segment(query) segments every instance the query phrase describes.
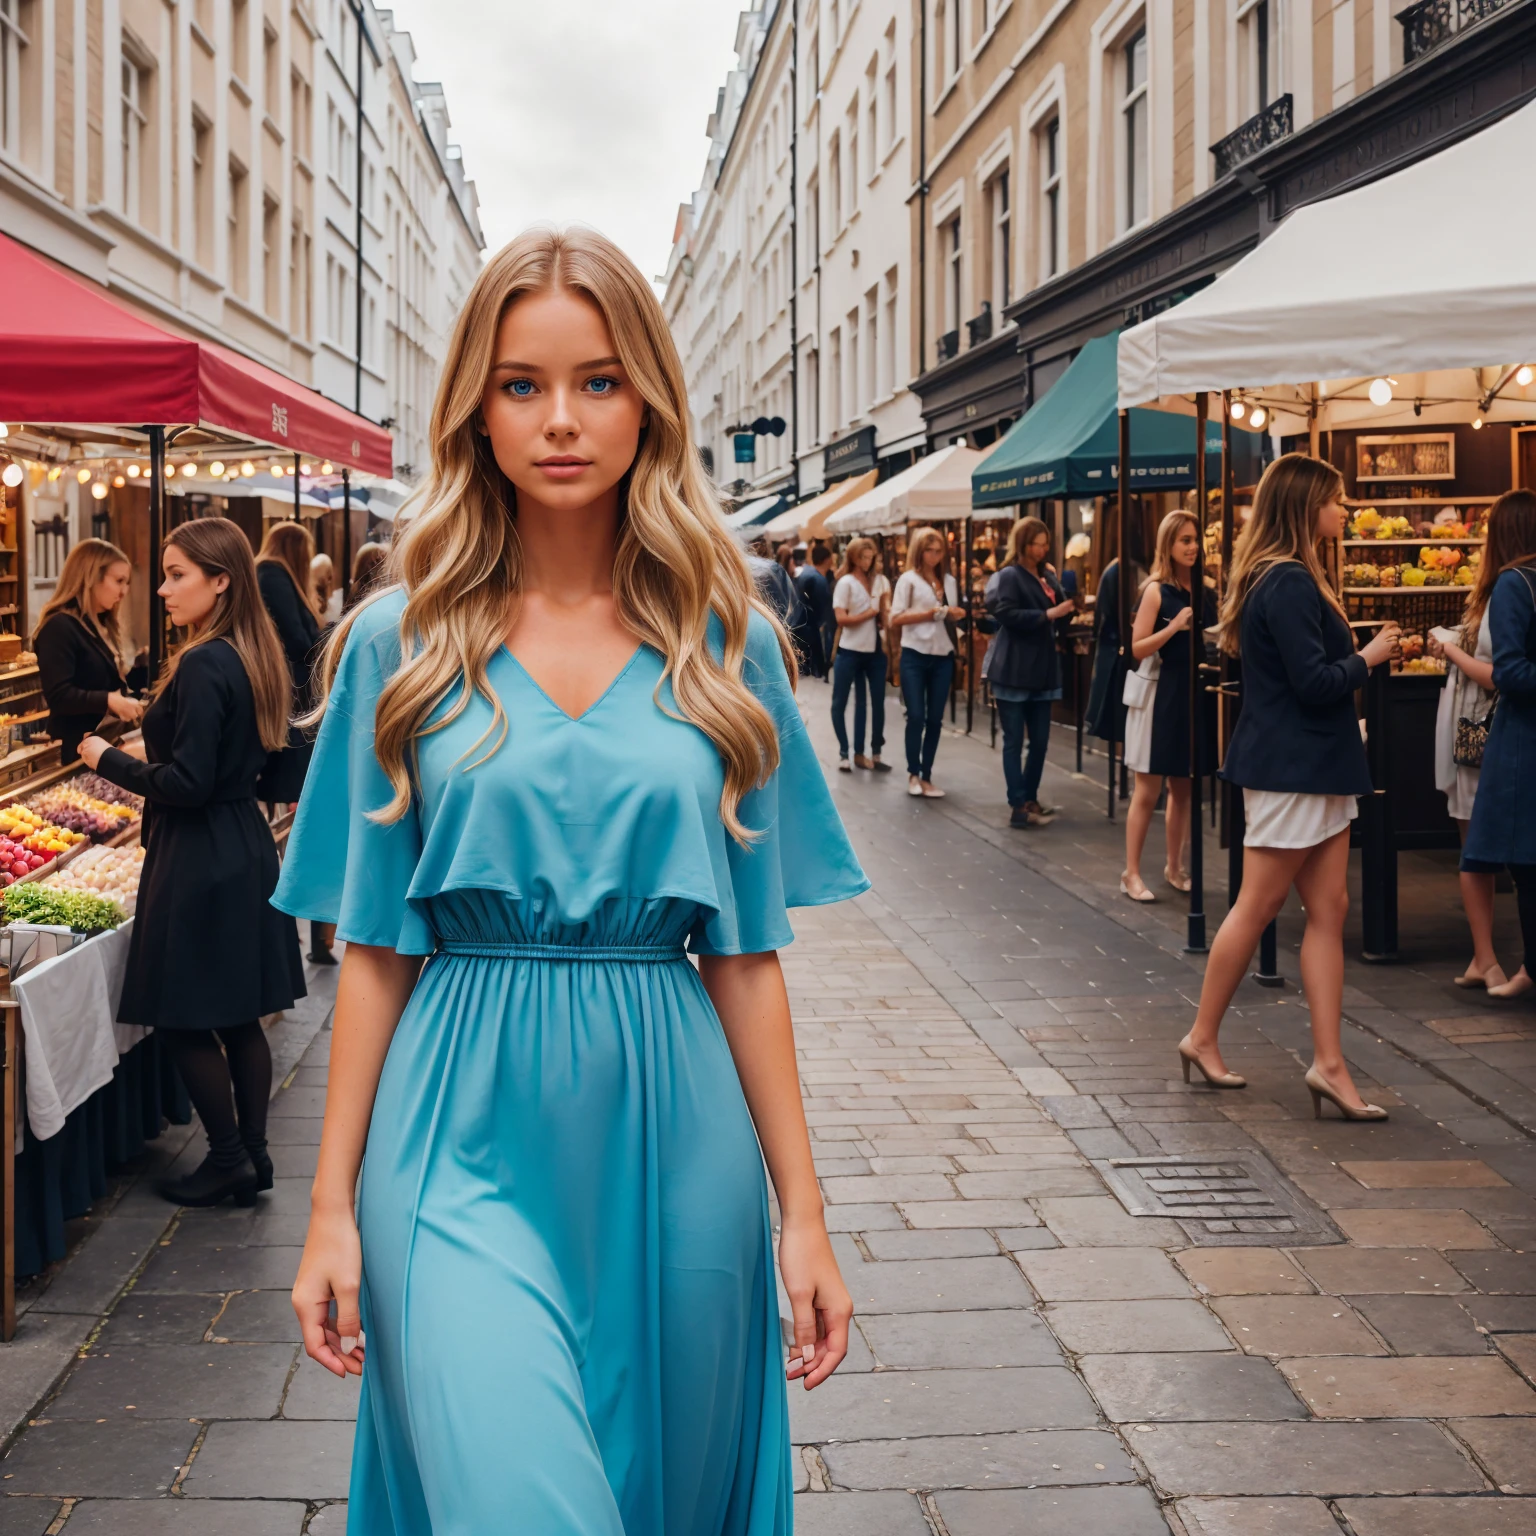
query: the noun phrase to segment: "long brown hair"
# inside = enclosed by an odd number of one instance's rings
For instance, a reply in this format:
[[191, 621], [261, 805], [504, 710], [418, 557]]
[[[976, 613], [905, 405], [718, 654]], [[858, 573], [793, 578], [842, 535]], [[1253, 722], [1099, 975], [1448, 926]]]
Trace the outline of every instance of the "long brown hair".
[[[726, 527], [694, 441], [684, 371], [654, 287], [614, 243], [591, 230], [535, 228], [518, 236], [483, 266], [459, 315], [443, 363], [431, 421], [432, 473], [420, 505], [393, 547], [390, 569], [407, 596], [400, 622], [402, 665], [381, 691], [375, 718], [374, 752], [394, 792], [390, 804], [372, 813], [383, 824], [399, 820], [411, 803], [410, 755], [419, 736], [454, 722], [477, 693], [491, 709], [491, 724], [466, 756], [465, 772], [499, 749], [510, 725], [486, 673], [516, 613], [523, 582], [515, 489], [496, 463], [490, 440], [476, 430], [499, 327], [508, 308], [525, 295], [564, 291], [587, 299], [600, 311], [625, 372], [649, 410], [635, 460], [621, 484], [621, 517], [612, 575], [615, 608], [624, 627], [661, 654], [677, 712], [710, 739], [723, 761], [720, 819], [731, 836], [744, 845], [752, 837], [738, 817], [741, 798], [776, 770], [780, 753], [773, 717], [742, 679], [750, 613], [756, 611], [771, 627], [792, 682], [796, 673], [795, 654], [778, 620], [759, 598], [745, 557]], [[365, 603], [337, 625], [319, 668], [322, 692], [328, 694], [350, 627]], [[719, 623], [724, 643], [718, 660], [708, 641], [711, 618]], [[450, 704], [430, 725], [427, 719], [446, 697]]]
[[[857, 574], [856, 558], [866, 551], [874, 552], [878, 555], [878, 547], [873, 539], [865, 536], [852, 538], [843, 551], [841, 562], [835, 573], [835, 579]], [[875, 576], [878, 572], [878, 557], [870, 568], [869, 575], [872, 583]]]
[[354, 556], [351, 577], [351, 590], [343, 611], [348, 612], [389, 583], [388, 570], [389, 551], [386, 546], [373, 542], [368, 542], [359, 547]]
[[1256, 582], [1277, 563], [1299, 562], [1313, 579], [1326, 603], [1348, 622], [1343, 608], [1326, 575], [1318, 550], [1317, 515], [1321, 507], [1343, 495], [1343, 476], [1334, 466], [1300, 452], [1282, 455], [1265, 470], [1255, 493], [1252, 516], [1235, 550], [1221, 617], [1221, 647], [1228, 655], [1240, 655], [1242, 612]]
[[948, 573], [948, 544], [943, 534], [934, 526], [924, 526], [911, 531], [907, 543], [906, 571], [915, 573], [927, 580], [923, 559], [926, 548], [936, 540], [940, 548], [941, 558], [936, 572], [941, 586]]
[[85, 538], [76, 543], [67, 556], [53, 595], [42, 609], [37, 626], [38, 633], [54, 614], [63, 611], [71, 613], [106, 644], [121, 671], [122, 636], [116, 607], [101, 615], [91, 610], [90, 594], [115, 564], [132, 565], [127, 554], [108, 540]]
[[1481, 621], [1497, 579], [1506, 570], [1536, 558], [1536, 492], [1520, 487], [1500, 496], [1489, 509], [1486, 527], [1486, 539], [1477, 576], [1469, 595], [1462, 629], [1463, 649], [1475, 653]]
[[1149, 580], [1154, 583], [1180, 584], [1172, 553], [1173, 547], [1185, 524], [1193, 525], [1198, 536], [1200, 529], [1198, 518], [1191, 512], [1184, 510], [1174, 510], [1164, 516], [1157, 531], [1154, 555]]
[[271, 523], [267, 528], [256, 563], [277, 565], [290, 577], [306, 609], [315, 617], [319, 617], [312, 590], [312, 564], [315, 554], [314, 540], [309, 530], [302, 523], [284, 520]]
[[1009, 531], [1003, 564], [1024, 565], [1024, 555], [1030, 544], [1043, 533], [1050, 540], [1050, 530], [1040, 518], [1027, 516], [1015, 521]]
[[168, 686], [183, 658], [195, 647], [220, 639], [226, 640], [238, 654], [252, 687], [260, 740], [269, 752], [285, 747], [292, 704], [292, 685], [287, 661], [273, 623], [261, 599], [249, 543], [237, 523], [222, 517], [203, 517], [178, 525], [166, 540], [166, 548], [175, 547], [211, 579], [221, 574], [228, 576], [228, 587], [217, 599], [207, 622], [172, 654], [155, 689], [156, 697]]

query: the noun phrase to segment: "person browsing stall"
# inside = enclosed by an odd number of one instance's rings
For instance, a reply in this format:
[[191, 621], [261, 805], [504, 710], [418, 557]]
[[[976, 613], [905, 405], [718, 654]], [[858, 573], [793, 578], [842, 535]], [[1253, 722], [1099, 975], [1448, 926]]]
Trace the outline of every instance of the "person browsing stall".
[[943, 535], [932, 526], [914, 530], [908, 541], [907, 568], [898, 579], [891, 603], [890, 621], [901, 640], [900, 679], [907, 714], [905, 737], [909, 796], [942, 797], [944, 792], [932, 783], [933, 767], [954, 672], [954, 645], [946, 625], [963, 617], [957, 585], [947, 568], [947, 546]]

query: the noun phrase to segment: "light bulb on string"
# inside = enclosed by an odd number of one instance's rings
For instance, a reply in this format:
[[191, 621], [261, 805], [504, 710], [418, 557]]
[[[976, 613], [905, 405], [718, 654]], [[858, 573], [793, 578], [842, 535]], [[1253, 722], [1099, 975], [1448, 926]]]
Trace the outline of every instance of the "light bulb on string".
[[313, 465], [309, 464], [301, 464], [301, 473], [305, 476], [312, 476], [314, 472]]
[[76, 476], [78, 483], [83, 485], [87, 483], [91, 480], [91, 472], [88, 468], [82, 467], [77, 472]]
[[1472, 421], [1472, 426], [1474, 430], [1481, 430], [1484, 424], [1482, 414], [1477, 414]]
[[141, 467], [136, 463], [130, 463], [126, 468], [126, 474], [128, 478], [138, 478], [141, 473]]
[[56, 481], [61, 478], [63, 472], [60, 466], [55, 465], [48, 470], [47, 478], [50, 483]]
[[9, 429], [8, 424], [0, 421], [0, 440], [6, 439], [9, 435]]
[[1231, 404], [1230, 413], [1233, 420], [1240, 421], [1244, 419], [1247, 409], [1245, 403], [1239, 398], [1234, 398]]
[[322, 475], [330, 475], [334, 472], [332, 463], [329, 461], [322, 462], [320, 471]]
[[225, 473], [225, 466], [222, 461], [217, 460], [210, 462], [209, 469], [210, 475], [215, 478], [222, 478]]
[[0, 481], [6, 486], [12, 488], [19, 486], [24, 478], [24, 473], [21, 465], [11, 461], [0, 474]]
[[1531, 365], [1523, 365], [1516, 371], [1515, 382], [1522, 387], [1528, 386], [1536, 376], [1536, 372]]
[[99, 501], [105, 499], [108, 494], [108, 487], [104, 481], [96, 480], [91, 484], [90, 493], [93, 498]]
[[1262, 428], [1267, 417], [1265, 409], [1261, 406], [1255, 406], [1250, 413], [1250, 425], [1256, 430]]
[[113, 477], [112, 485], [117, 488], [124, 488], [127, 482], [124, 475], [120, 474]]
[[244, 477], [253, 477], [256, 473], [255, 465], [251, 461], [247, 460], [242, 463], [240, 467], [240, 474]]
[[193, 462], [188, 462], [182, 466], [181, 472], [184, 477], [193, 477], [197, 474], [198, 466]]
[[1391, 383], [1385, 378], [1377, 378], [1371, 381], [1368, 391], [1368, 395], [1371, 402], [1379, 408], [1389, 405], [1394, 397]]

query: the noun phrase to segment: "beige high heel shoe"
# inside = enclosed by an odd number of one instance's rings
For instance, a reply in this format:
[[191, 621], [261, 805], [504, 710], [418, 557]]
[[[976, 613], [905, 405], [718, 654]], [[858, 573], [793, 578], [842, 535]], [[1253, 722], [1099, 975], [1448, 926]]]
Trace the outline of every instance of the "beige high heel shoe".
[[1492, 989], [1506, 985], [1509, 980], [1500, 966], [1494, 964], [1481, 974], [1474, 974], [1469, 964], [1467, 971], [1452, 979], [1455, 985], [1462, 988], [1485, 988]]
[[1183, 892], [1189, 892], [1192, 884], [1191, 878], [1186, 874], [1181, 873], [1175, 874], [1171, 867], [1165, 865], [1164, 876], [1165, 882], [1174, 889]]
[[1178, 1053], [1181, 1059], [1184, 1083], [1188, 1084], [1191, 1080], [1191, 1066], [1197, 1068], [1209, 1086], [1221, 1089], [1241, 1089], [1247, 1086], [1246, 1078], [1230, 1071], [1222, 1074], [1213, 1074], [1202, 1062], [1185, 1037], [1178, 1045]]
[[1313, 1066], [1305, 1073], [1305, 1082], [1310, 1091], [1314, 1107], [1314, 1119], [1322, 1119], [1321, 1104], [1325, 1098], [1337, 1107], [1345, 1119], [1351, 1121], [1384, 1121], [1388, 1119], [1387, 1111], [1379, 1106], [1367, 1104], [1359, 1111], [1348, 1108]]
[[1121, 893], [1134, 901], [1142, 903], [1154, 902], [1158, 899], [1145, 885], [1137, 875], [1128, 877], [1122, 874], [1119, 887]]

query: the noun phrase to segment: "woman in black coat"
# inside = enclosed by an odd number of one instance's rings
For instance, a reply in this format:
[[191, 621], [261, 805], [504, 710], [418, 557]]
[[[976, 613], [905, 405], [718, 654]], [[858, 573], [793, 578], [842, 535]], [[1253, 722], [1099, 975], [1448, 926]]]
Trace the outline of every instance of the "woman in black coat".
[[[286, 521], [270, 525], [255, 564], [261, 600], [273, 622], [287, 662], [297, 714], [307, 713], [312, 701], [311, 675], [321, 631], [309, 590], [314, 541], [301, 523]], [[271, 803], [295, 803], [301, 794], [312, 751], [312, 741], [297, 727], [290, 727], [286, 745], [262, 777], [262, 798]]]
[[69, 553], [52, 598], [43, 609], [34, 643], [41, 685], [49, 711], [49, 732], [61, 744], [61, 762], [68, 763], [76, 759], [80, 743], [109, 714], [129, 724], [139, 720], [144, 706], [126, 693], [121, 667], [118, 609], [128, 590], [132, 569], [125, 552], [107, 541], [93, 538], [79, 541]]
[[[997, 709], [1002, 732], [1002, 756], [1012, 828], [1049, 825], [1055, 809], [1043, 806], [1038, 797], [1049, 738], [1052, 704], [1063, 696], [1057, 643], [1076, 606], [1046, 562], [1050, 547], [1050, 532], [1041, 520], [1029, 516], [1015, 523], [1009, 533], [1005, 563], [987, 584], [984, 602], [999, 628], [986, 657], [985, 672]], [[1022, 755], [1026, 735], [1028, 739], [1028, 759]]]
[[1351, 1120], [1382, 1120], [1386, 1111], [1363, 1102], [1342, 1054], [1343, 927], [1348, 906], [1349, 825], [1357, 813], [1356, 799], [1373, 789], [1353, 698], [1373, 667], [1390, 659], [1398, 626], [1388, 623], [1357, 653], [1351, 629], [1324, 575], [1317, 542], [1341, 535], [1343, 477], [1327, 463], [1293, 452], [1267, 468], [1256, 493], [1253, 516], [1237, 552], [1222, 613], [1222, 647], [1242, 656], [1243, 704], [1221, 775], [1244, 790], [1245, 856], [1241, 891], [1211, 945], [1196, 1022], [1179, 1047], [1186, 1082], [1193, 1066], [1214, 1087], [1242, 1088], [1245, 1079], [1226, 1070], [1217, 1041], [1221, 1022], [1263, 932], [1295, 887], [1307, 914], [1300, 964], [1313, 1041], [1313, 1062], [1305, 1077], [1318, 1116], [1325, 1098]]
[[91, 735], [81, 745], [81, 759], [106, 779], [145, 797], [145, 859], [118, 1020], [158, 1029], [168, 1044], [207, 1134], [208, 1157], [190, 1176], [161, 1183], [161, 1193], [179, 1205], [250, 1204], [274, 1177], [265, 1137], [272, 1062], [259, 1018], [292, 1005], [305, 991], [295, 922], [268, 904], [279, 874], [275, 842], [256, 800], [257, 780], [273, 747], [285, 737], [291, 695], [281, 647], [259, 600], [250, 550], [239, 527], [225, 518], [202, 518], [180, 525], [164, 551], [162, 596], [172, 623], [191, 630], [191, 639], [175, 654], [143, 722], [146, 763]]

